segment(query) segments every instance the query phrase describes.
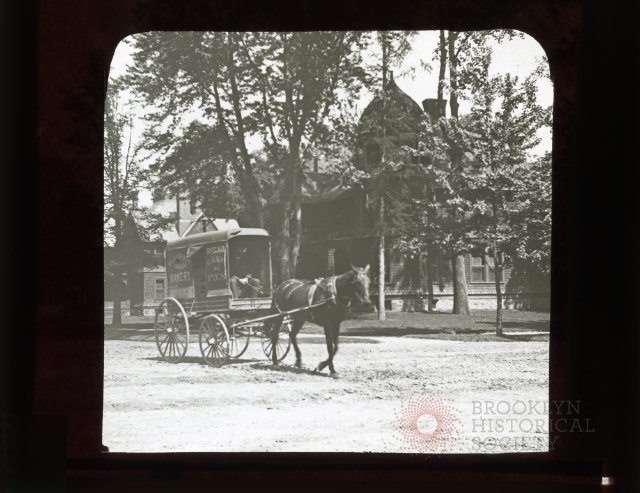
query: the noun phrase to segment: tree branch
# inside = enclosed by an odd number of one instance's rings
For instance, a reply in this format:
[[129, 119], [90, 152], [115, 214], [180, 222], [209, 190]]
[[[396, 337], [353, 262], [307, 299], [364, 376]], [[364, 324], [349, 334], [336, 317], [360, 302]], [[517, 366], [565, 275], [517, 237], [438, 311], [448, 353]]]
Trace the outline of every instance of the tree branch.
[[269, 86], [267, 77], [262, 73], [258, 65], [251, 56], [248, 48], [242, 40], [239, 43], [242, 47], [246, 57], [250, 64], [253, 68], [255, 73], [260, 79], [262, 111], [266, 121], [268, 130], [272, 141], [271, 145], [276, 148], [280, 145], [275, 134], [273, 121], [269, 107], [268, 96], [268, 86]]

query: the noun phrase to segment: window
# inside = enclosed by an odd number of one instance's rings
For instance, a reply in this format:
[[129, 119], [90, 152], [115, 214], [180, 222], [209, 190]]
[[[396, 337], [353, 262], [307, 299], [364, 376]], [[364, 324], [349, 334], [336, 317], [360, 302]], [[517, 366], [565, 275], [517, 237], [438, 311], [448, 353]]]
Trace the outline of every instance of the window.
[[[493, 258], [489, 256], [485, 257], [475, 257], [471, 256], [471, 282], [495, 282], [495, 271]], [[504, 282], [504, 270], [503, 268], [501, 282]]]
[[486, 282], [486, 268], [483, 258], [479, 257], [471, 257], [471, 282]]
[[155, 291], [154, 298], [157, 299], [163, 299], [165, 296], [165, 280], [163, 279], [155, 279]]

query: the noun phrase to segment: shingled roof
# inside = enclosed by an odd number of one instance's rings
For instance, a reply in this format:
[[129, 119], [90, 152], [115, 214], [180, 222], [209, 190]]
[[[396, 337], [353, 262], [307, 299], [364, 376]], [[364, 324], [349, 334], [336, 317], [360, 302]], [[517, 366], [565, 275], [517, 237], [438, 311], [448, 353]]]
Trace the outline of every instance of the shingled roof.
[[[401, 89], [395, 82], [392, 74], [387, 84], [388, 105], [388, 111], [392, 110], [412, 121], [407, 121], [408, 124], [416, 126], [423, 117], [424, 112], [420, 105]], [[383, 99], [379, 96], [375, 96], [363, 112], [360, 121], [361, 123], [369, 119], [376, 121], [381, 119], [383, 107]]]

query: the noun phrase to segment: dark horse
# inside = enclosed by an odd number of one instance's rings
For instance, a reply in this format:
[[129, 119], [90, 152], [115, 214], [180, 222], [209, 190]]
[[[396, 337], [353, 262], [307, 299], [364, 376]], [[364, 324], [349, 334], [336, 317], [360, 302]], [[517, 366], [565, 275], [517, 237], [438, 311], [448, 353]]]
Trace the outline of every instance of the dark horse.
[[[315, 307], [290, 314], [292, 325], [290, 336], [296, 357], [296, 366], [301, 367], [301, 353], [295, 337], [307, 320], [323, 327], [325, 335], [328, 354], [328, 358], [318, 364], [317, 371], [321, 371], [328, 366], [332, 377], [337, 375], [333, 363], [333, 359], [337, 351], [340, 326], [347, 314], [347, 309], [353, 300], [364, 305], [370, 305], [369, 292], [369, 265], [364, 268], [353, 267], [345, 273], [315, 281], [306, 281], [294, 279], [287, 280], [278, 286], [274, 292], [272, 304], [273, 313], [284, 312], [310, 306]], [[265, 330], [272, 330], [273, 337], [277, 339], [277, 334], [284, 316], [267, 322], [265, 326]], [[275, 348], [272, 353], [273, 365], [277, 364], [277, 358]]]

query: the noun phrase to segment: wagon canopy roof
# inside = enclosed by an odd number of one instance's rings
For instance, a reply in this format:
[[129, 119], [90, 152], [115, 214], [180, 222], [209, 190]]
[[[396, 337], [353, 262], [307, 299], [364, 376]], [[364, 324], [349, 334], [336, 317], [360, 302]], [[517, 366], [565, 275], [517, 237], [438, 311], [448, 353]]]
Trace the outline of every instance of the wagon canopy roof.
[[171, 241], [167, 243], [166, 250], [172, 250], [197, 245], [202, 245], [210, 243], [226, 242], [235, 237], [244, 236], [249, 236], [268, 237], [269, 235], [266, 230], [257, 228], [242, 228], [219, 231], [212, 231], [194, 234]]

